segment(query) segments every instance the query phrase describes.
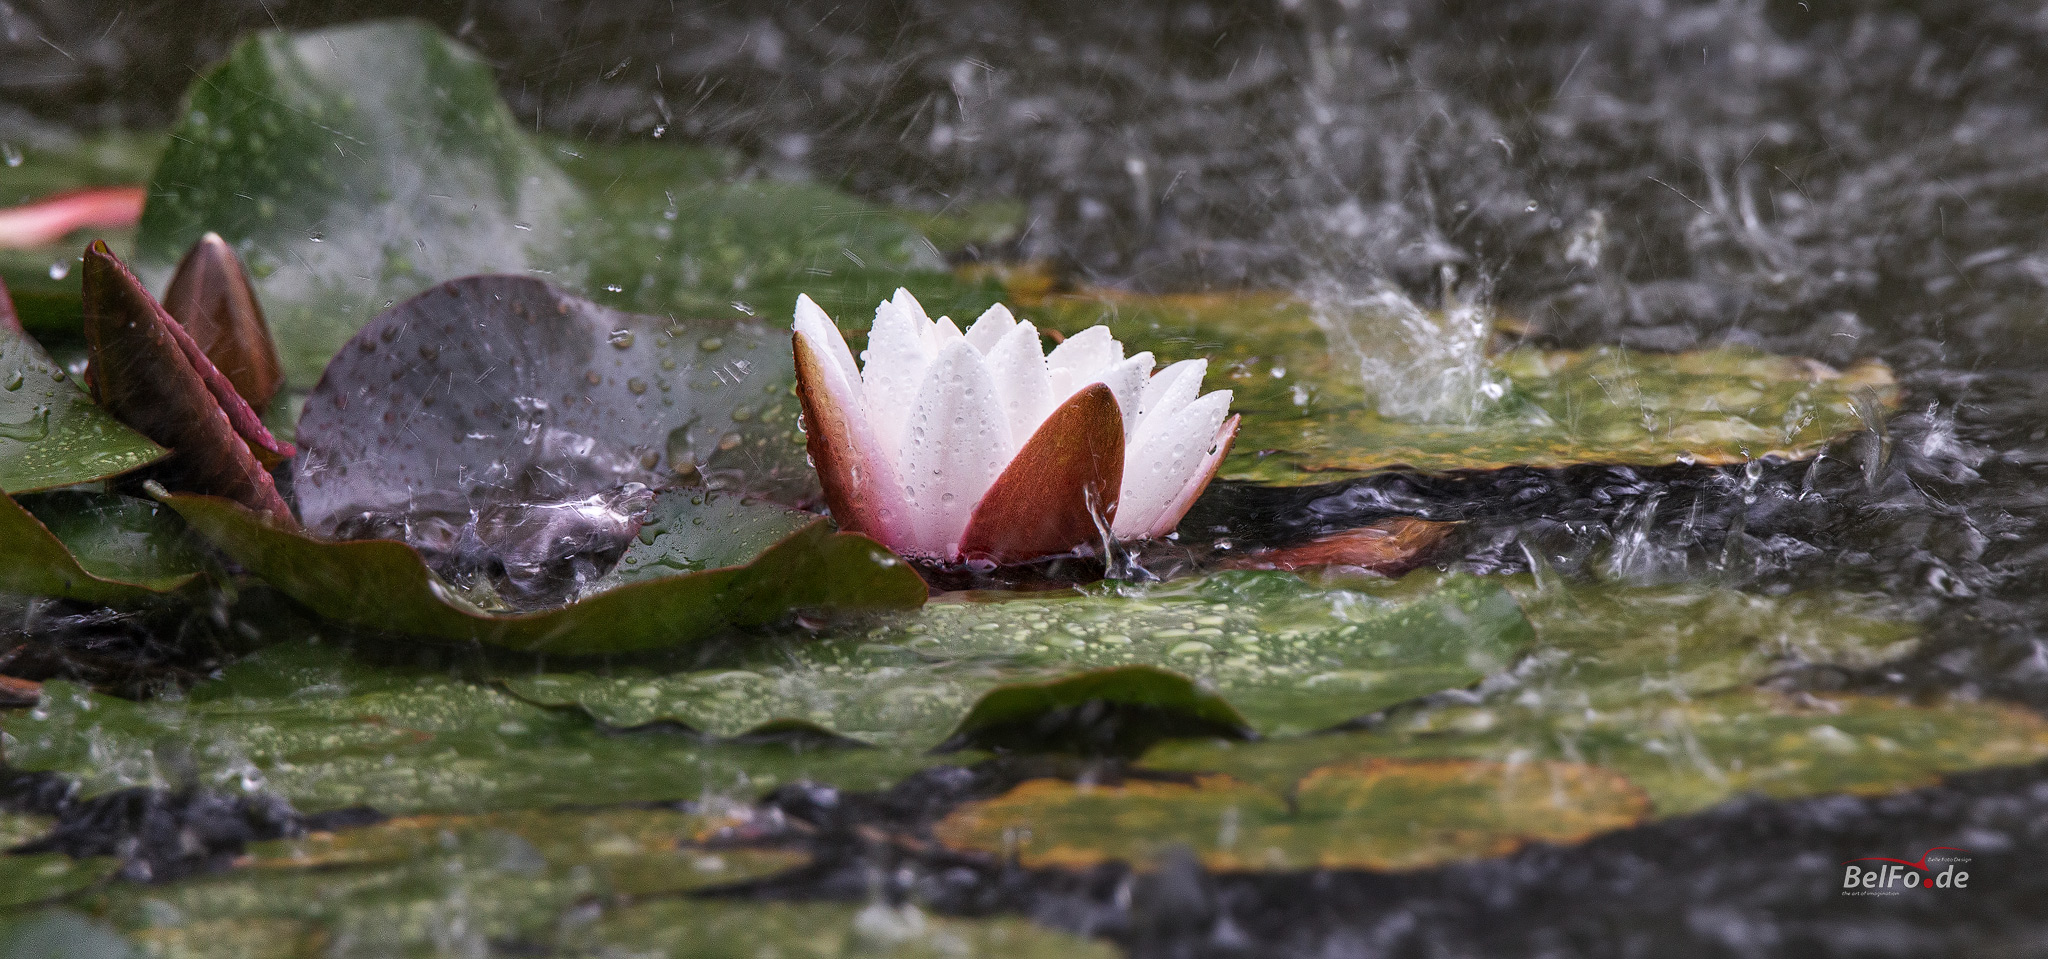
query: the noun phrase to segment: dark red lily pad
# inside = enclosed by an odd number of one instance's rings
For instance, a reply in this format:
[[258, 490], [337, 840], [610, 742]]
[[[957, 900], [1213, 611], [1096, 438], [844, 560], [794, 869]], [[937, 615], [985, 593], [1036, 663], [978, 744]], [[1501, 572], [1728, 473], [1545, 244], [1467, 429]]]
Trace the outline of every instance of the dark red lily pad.
[[479, 276], [444, 283], [387, 311], [366, 325], [330, 363], [302, 412], [296, 436], [305, 451], [295, 464], [297, 503], [309, 529], [324, 535], [381, 528], [390, 517], [442, 516], [459, 527], [489, 505], [577, 501], [635, 482], [654, 487], [697, 485], [769, 493], [794, 504], [815, 498], [817, 478], [798, 452], [792, 367], [779, 332], [744, 319], [687, 321], [615, 311], [536, 280], [510, 276]]

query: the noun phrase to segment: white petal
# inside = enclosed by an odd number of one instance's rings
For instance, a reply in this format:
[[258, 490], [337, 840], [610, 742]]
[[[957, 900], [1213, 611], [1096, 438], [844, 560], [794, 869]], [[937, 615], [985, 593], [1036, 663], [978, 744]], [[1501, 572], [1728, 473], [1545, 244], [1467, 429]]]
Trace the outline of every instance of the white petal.
[[926, 330], [930, 327], [914, 300], [910, 301], [911, 310], [904, 310], [900, 304], [909, 294], [899, 289], [897, 302], [884, 302], [878, 307], [864, 356], [866, 363], [862, 378], [867, 409], [871, 411], [870, 421], [885, 450], [899, 450], [902, 445], [907, 413], [936, 351], [930, 344]]
[[930, 319], [918, 300], [905, 288], [898, 287], [891, 300], [890, 304], [910, 317], [914, 318], [921, 324], [928, 324]]
[[1178, 411], [1169, 412], [1164, 423], [1128, 448], [1113, 533], [1119, 538], [1140, 539], [1153, 530], [1166, 508], [1180, 493], [1214, 447], [1218, 430], [1228, 413], [1232, 392], [1224, 389], [1203, 396]]
[[1046, 357], [1055, 397], [1062, 401], [1087, 384], [1098, 381], [1107, 368], [1123, 359], [1123, 348], [1106, 326], [1095, 326], [1069, 337]]
[[[1123, 421], [1127, 442], [1131, 437], [1140, 413], [1142, 392], [1151, 374], [1154, 364], [1153, 355], [1149, 352], [1142, 352], [1111, 366], [1091, 382], [1101, 382], [1108, 386], [1116, 397]], [[1088, 383], [1077, 384], [1076, 389]]]
[[[968, 342], [985, 355], [990, 354], [1003, 339], [1019, 324], [1005, 305], [998, 303], [988, 308], [965, 333]], [[1042, 363], [1042, 347], [1040, 351]]]
[[953, 560], [974, 507], [1007, 464], [1012, 448], [1007, 420], [996, 393], [990, 371], [979, 353], [962, 340], [947, 346], [933, 361], [911, 407], [908, 428], [898, 461], [914, 517], [916, 551], [945, 560]]
[[[1012, 322], [1010, 332], [986, 351], [986, 360], [1007, 419], [1013, 444], [1011, 454], [1024, 444], [1056, 406], [1043, 352], [1036, 329], [1029, 323]], [[982, 322], [967, 334], [969, 344], [982, 328]]]
[[794, 331], [805, 335], [814, 350], [826, 357], [841, 371], [847, 382], [860, 382], [859, 370], [841, 331], [825, 312], [806, 294], [800, 294], [795, 309]]
[[949, 316], [943, 316], [934, 322], [935, 344], [940, 348], [953, 341], [963, 339], [963, 333]]
[[[1148, 422], [1155, 429], [1166, 422], [1172, 412], [1186, 406], [1197, 398], [1206, 369], [1206, 359], [1179, 361], [1146, 380], [1140, 400], [1137, 420], [1129, 431], [1133, 442], [1139, 441], [1146, 431]], [[1157, 411], [1165, 411], [1169, 416], [1155, 416]]]

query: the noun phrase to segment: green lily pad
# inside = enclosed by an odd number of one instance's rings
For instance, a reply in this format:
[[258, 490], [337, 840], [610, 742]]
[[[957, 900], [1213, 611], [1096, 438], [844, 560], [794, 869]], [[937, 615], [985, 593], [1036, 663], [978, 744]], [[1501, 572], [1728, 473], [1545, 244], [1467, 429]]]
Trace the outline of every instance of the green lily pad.
[[[119, 861], [109, 857], [75, 859], [62, 853], [10, 854], [0, 851], [0, 916], [6, 910], [50, 902], [107, 880], [119, 866]], [[6, 955], [4, 948], [0, 948], [0, 956]]]
[[1307, 769], [1340, 759], [1454, 757], [1505, 762], [1555, 758], [1594, 763], [1628, 777], [1650, 796], [1657, 816], [1683, 815], [1746, 792], [1789, 799], [1832, 792], [1880, 794], [1931, 785], [1944, 773], [2035, 762], [2048, 757], [2048, 721], [2025, 709], [2002, 704], [1952, 702], [1936, 707], [1912, 706], [1881, 697], [1844, 695], [1802, 698], [1739, 690], [1690, 702], [1647, 703], [1623, 709], [1540, 712], [1512, 706], [1445, 709], [1389, 730], [1252, 744], [1179, 742], [1160, 746], [1144, 758], [1147, 769], [1228, 774], [1267, 784], [1287, 781]]
[[742, 565], [780, 541], [816, 522], [816, 515], [751, 501], [736, 494], [690, 489], [670, 489], [656, 495], [648, 511], [649, 518], [602, 583], [607, 588], [671, 576]]
[[1467, 416], [1444, 422], [1415, 422], [1383, 415], [1353, 368], [1335, 357], [1306, 305], [1271, 294], [1150, 297], [1102, 296], [1049, 297], [1020, 310], [1020, 314], [1069, 332], [1104, 322], [1132, 349], [1153, 349], [1161, 358], [1211, 357], [1212, 380], [1235, 391], [1233, 408], [1245, 417], [1233, 453], [1220, 472], [1224, 478], [1284, 485], [1315, 484], [1393, 468], [1437, 472], [1518, 466], [1728, 464], [1765, 459], [1796, 460], [1813, 456], [1831, 441], [1867, 428], [1858, 404], [1877, 410], [1897, 405], [1898, 391], [1888, 368], [1873, 360], [1839, 371], [1818, 362], [1729, 347], [1659, 355], [1609, 346], [1583, 352], [1514, 348], [1479, 361], [1500, 397]]
[[328, 366], [298, 422], [295, 496], [304, 523], [322, 536], [346, 533], [364, 517], [442, 517], [458, 525], [486, 506], [579, 500], [634, 481], [652, 486], [712, 484], [779, 491], [794, 502], [815, 494], [816, 476], [802, 457], [787, 333], [735, 319], [685, 322], [609, 309], [527, 277], [479, 276], [446, 283], [379, 315]]
[[431, 571], [416, 550], [391, 540], [332, 542], [277, 528], [232, 502], [204, 496], [168, 495], [161, 497], [199, 533], [247, 569], [325, 617], [363, 627], [451, 641], [475, 641], [531, 652], [596, 654], [694, 646], [732, 628], [761, 626], [788, 619], [803, 611], [842, 612], [914, 608], [924, 602], [927, 587], [908, 565], [866, 537], [835, 532], [822, 517], [761, 551], [746, 564], [642, 580], [601, 592], [564, 607], [524, 613], [491, 613], [468, 602]]
[[56, 824], [52, 817], [12, 812], [0, 812], [0, 852], [4, 852], [45, 835]]
[[0, 959], [130, 959], [138, 953], [113, 929], [69, 910], [47, 909], [15, 917], [0, 916]]
[[1497, 584], [1464, 578], [1404, 603], [1384, 602], [1354, 591], [1317, 589], [1284, 572], [1232, 572], [1152, 587], [1097, 587], [1081, 595], [969, 595], [872, 628], [843, 630], [796, 644], [767, 646], [692, 672], [522, 675], [504, 679], [506, 688], [537, 703], [579, 706], [611, 725], [627, 728], [665, 720], [719, 735], [737, 735], [774, 721], [802, 721], [864, 742], [922, 750], [1045, 710], [1097, 698], [1144, 707], [1170, 707], [1196, 719], [1275, 734], [1318, 730], [1417, 696], [1466, 685], [1512, 662], [1532, 636], [1513, 598]]
[[0, 329], [0, 492], [15, 494], [90, 482], [133, 470], [165, 457], [166, 451], [100, 409], [32, 339], [16, 331]]
[[85, 796], [133, 786], [180, 787], [192, 782], [227, 792], [262, 789], [280, 796], [305, 813], [367, 805], [390, 814], [461, 813], [720, 798], [747, 800], [779, 784], [808, 778], [850, 789], [879, 789], [934, 760], [914, 755], [873, 750], [711, 742], [676, 734], [617, 735], [575, 712], [535, 707], [485, 684], [450, 678], [448, 668], [369, 665], [334, 647], [294, 643], [267, 648], [193, 688], [185, 700], [139, 703], [97, 694], [66, 682], [50, 681], [38, 709], [0, 712], [12, 769], [59, 772], [78, 780]]
[[1145, 866], [1171, 847], [1185, 847], [1213, 870], [1416, 869], [1458, 860], [1504, 855], [1529, 842], [1568, 843], [1641, 822], [1650, 805], [1641, 790], [1614, 772], [1578, 763], [1376, 759], [1323, 767], [1310, 772], [1284, 794], [1219, 775], [1202, 776], [1192, 783], [1132, 781], [1105, 787], [1036, 779], [994, 799], [964, 804], [933, 828], [935, 836], [952, 847], [1015, 856], [1027, 867], [1087, 868], [1112, 859]]
[[733, 304], [784, 314], [802, 283], [848, 271], [883, 297], [910, 274], [946, 280], [941, 259], [915, 230], [885, 210], [815, 185], [730, 181], [721, 163], [700, 151], [643, 144], [620, 147], [533, 140], [501, 104], [489, 66], [471, 52], [421, 23], [397, 20], [302, 32], [255, 33], [192, 87], [188, 109], [155, 173], [137, 245], [144, 265], [165, 276], [178, 255], [207, 229], [220, 232], [249, 264], [290, 380], [303, 390], [370, 315], [443, 281], [474, 273], [533, 273], [616, 306], [644, 311], [734, 314]]
[[203, 569], [204, 561], [183, 539], [183, 524], [158, 504], [130, 497], [94, 493], [61, 492], [30, 495], [19, 502], [0, 494], [0, 549], [10, 560], [0, 571], [0, 593], [48, 596], [111, 604], [132, 603], [185, 586]]
[[877, 903], [863, 908], [817, 903], [772, 903], [740, 905], [724, 902], [669, 900], [632, 905], [604, 916], [588, 926], [565, 931], [559, 944], [566, 956], [662, 955], [683, 959], [753, 959], [765, 955], [788, 959], [1110, 959], [1120, 954], [1114, 946], [1039, 927], [1021, 919], [1005, 917], [969, 919], [931, 916], [910, 905], [895, 907]]

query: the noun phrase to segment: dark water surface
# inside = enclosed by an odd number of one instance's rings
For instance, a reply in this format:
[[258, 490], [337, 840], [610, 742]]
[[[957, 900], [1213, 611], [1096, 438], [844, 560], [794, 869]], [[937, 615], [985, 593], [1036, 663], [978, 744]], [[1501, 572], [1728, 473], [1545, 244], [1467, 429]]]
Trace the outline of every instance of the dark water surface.
[[[1731, 340], [1833, 361], [1881, 356], [1900, 373], [1906, 401], [1885, 428], [1816, 463], [1730, 471], [1583, 469], [1459, 479], [1380, 478], [1307, 491], [1224, 490], [1202, 513], [1274, 538], [1400, 512], [1466, 520], [1463, 562], [1484, 570], [1605, 563], [1629, 579], [1702, 579], [1762, 591], [1821, 588], [1884, 592], [1928, 624], [1929, 639], [1911, 659], [1871, 671], [1796, 673], [1781, 686], [1986, 694], [2048, 709], [2048, 97], [2048, 11], [2028, 3], [1720, 2], [988, 3], [984, 2], [606, 3], [13, 2], [0, 2], [0, 131], [167, 125], [185, 85], [244, 29], [400, 14], [426, 17], [485, 53], [517, 113], [538, 128], [600, 138], [668, 137], [737, 147], [768, 175], [811, 175], [890, 202], [929, 207], [1011, 197], [1026, 205], [1028, 229], [992, 256], [1049, 260], [1077, 279], [1154, 290], [1394, 281], [1427, 302], [1453, 278], [1556, 341], [1676, 349]], [[826, 814], [818, 796], [787, 790], [775, 801], [845, 832], [838, 857], [766, 893], [863, 897], [876, 875], [893, 875], [945, 910], [1019, 910], [1056, 925], [1109, 932], [1141, 955], [2048, 955], [2048, 767], [1967, 776], [1897, 797], [1742, 802], [1565, 848], [1410, 874], [1216, 878], [1172, 867], [1118, 895], [1124, 876], [998, 873], [861, 846], [848, 816], [901, 816], [981, 783], [926, 775], [887, 797], [845, 797]], [[1981, 870], [1976, 889], [1933, 905], [1837, 896], [1841, 859], [1939, 845], [1971, 848]]]

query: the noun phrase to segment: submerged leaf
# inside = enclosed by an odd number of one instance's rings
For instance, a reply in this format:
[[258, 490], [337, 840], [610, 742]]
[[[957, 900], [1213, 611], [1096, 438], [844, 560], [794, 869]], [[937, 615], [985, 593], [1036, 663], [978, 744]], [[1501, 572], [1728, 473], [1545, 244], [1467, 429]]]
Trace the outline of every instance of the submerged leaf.
[[1803, 459], [1815, 455], [1825, 444], [1866, 428], [1853, 405], [1866, 394], [1885, 407], [1897, 404], [1898, 390], [1888, 368], [1873, 359], [1839, 371], [1819, 362], [1728, 347], [1659, 355], [1610, 346], [1581, 352], [1519, 348], [1475, 360], [1497, 397], [1478, 391], [1468, 398], [1472, 414], [1424, 421], [1385, 416], [1356, 369], [1336, 357], [1306, 304], [1270, 294], [1147, 296], [1097, 294], [1046, 297], [1024, 311], [1046, 325], [1072, 330], [1103, 322], [1134, 349], [1151, 348], [1175, 354], [1197, 351], [1212, 356], [1212, 368], [1226, 370], [1245, 425], [1221, 475], [1229, 479], [1288, 485], [1321, 483], [1392, 468], [1436, 472], [1517, 466], [1735, 464], [1754, 459]]
[[[0, 324], [0, 492], [15, 494], [88, 482], [128, 472], [164, 458], [166, 451], [99, 408], [90, 397], [71, 382], [69, 374], [24, 333]], [[0, 303], [6, 300], [5, 288], [0, 286]]]
[[492, 614], [462, 600], [410, 546], [391, 540], [326, 541], [281, 528], [228, 501], [211, 497], [172, 494], [160, 498], [179, 512], [192, 527], [238, 563], [325, 617], [363, 627], [452, 641], [474, 641], [534, 652], [594, 654], [693, 646], [735, 627], [756, 627], [789, 619], [800, 613], [914, 608], [924, 601], [927, 587], [906, 564], [867, 538], [834, 532], [822, 517], [737, 564], [678, 575], [643, 579], [602, 592], [565, 607], [525, 613]]
[[183, 541], [183, 525], [156, 503], [131, 497], [79, 492], [58, 492], [25, 497], [21, 502], [0, 495], [0, 554], [9, 558], [0, 568], [0, 593], [49, 596], [109, 604], [131, 603], [180, 588], [202, 571], [202, 559]]
[[1036, 779], [994, 799], [965, 804], [933, 828], [936, 836], [950, 846], [1004, 855], [1014, 853], [1025, 866], [1086, 868], [1110, 859], [1143, 867], [1174, 846], [1188, 848], [1211, 870], [1416, 869], [1464, 859], [1503, 855], [1529, 842], [1569, 843], [1640, 822], [1650, 806], [1642, 791], [1618, 774], [1584, 764], [1549, 761], [1498, 763], [1457, 760], [1369, 760], [1315, 768], [1283, 795], [1224, 775], [1205, 775], [1191, 783], [1129, 781], [1112, 787]]
[[1309, 569], [1359, 570], [1389, 576], [1397, 576], [1415, 568], [1454, 529], [1453, 524], [1402, 517], [1360, 528], [1322, 536], [1306, 543], [1227, 558], [1221, 566], [1234, 569], [1267, 569], [1293, 571]]
[[1018, 728], [1052, 711], [1096, 701], [1115, 706], [1154, 709], [1221, 731], [1251, 728], [1266, 735], [1319, 730], [1411, 698], [1465, 685], [1509, 664], [1531, 637], [1515, 599], [1495, 584], [1466, 579], [1405, 603], [1388, 603], [1348, 590], [1321, 590], [1281, 573], [1228, 573], [1155, 587], [1063, 597], [1025, 594], [998, 602], [941, 602], [890, 623], [750, 652], [690, 672], [520, 675], [504, 679], [507, 688], [537, 703], [580, 706], [611, 726], [632, 727], [665, 721], [728, 737], [777, 721], [799, 721], [878, 745], [926, 750], [949, 739], [970, 743], [994, 727]]
[[300, 416], [295, 495], [308, 528], [324, 535], [379, 534], [392, 524], [434, 517], [459, 530], [485, 505], [569, 502], [635, 483], [657, 486], [706, 483], [805, 499], [815, 491], [815, 475], [802, 459], [791, 385], [794, 374], [780, 335], [744, 320], [683, 321], [614, 311], [532, 279], [482, 275], [443, 284], [387, 311], [365, 327], [328, 367]]

